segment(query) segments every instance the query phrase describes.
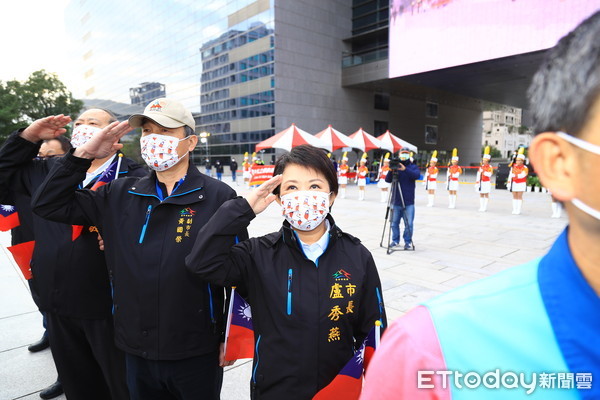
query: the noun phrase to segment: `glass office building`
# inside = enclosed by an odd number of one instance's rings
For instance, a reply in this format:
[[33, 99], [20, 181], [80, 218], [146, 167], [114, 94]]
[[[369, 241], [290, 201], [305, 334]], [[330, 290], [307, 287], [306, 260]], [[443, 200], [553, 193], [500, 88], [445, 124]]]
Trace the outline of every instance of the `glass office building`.
[[[482, 111], [486, 101], [526, 108], [526, 89], [547, 48], [597, 8], [597, 0], [580, 0], [575, 7], [563, 0], [533, 0], [526, 2], [489, 0], [471, 8], [469, 2], [428, 0], [130, 0], [72, 0], [67, 9], [68, 32], [79, 41], [80, 68], [85, 84], [77, 94], [90, 105], [124, 108], [120, 115], [140, 111], [148, 98], [156, 95], [155, 86], [190, 109], [196, 118], [196, 133], [205, 133], [206, 139], [196, 152], [195, 162], [207, 156], [224, 159], [254, 151], [255, 144], [292, 125], [314, 134], [330, 125], [348, 135], [360, 127], [377, 136], [386, 130], [419, 147], [423, 159], [435, 149], [442, 153], [458, 146], [462, 163], [477, 163], [481, 154]], [[350, 153], [350, 163], [361, 154]], [[541, 28], [527, 34], [532, 26]]]

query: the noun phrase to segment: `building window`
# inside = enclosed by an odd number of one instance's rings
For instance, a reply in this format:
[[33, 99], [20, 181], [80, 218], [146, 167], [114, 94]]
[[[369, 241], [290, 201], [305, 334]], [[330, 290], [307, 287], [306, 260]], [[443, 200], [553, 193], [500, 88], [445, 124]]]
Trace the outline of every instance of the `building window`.
[[426, 105], [426, 117], [433, 118], [437, 118], [438, 116], [438, 104], [436, 103], [427, 102]]
[[374, 108], [380, 110], [389, 110], [389, 102], [390, 104], [389, 94], [385, 93], [375, 93], [374, 98]]
[[431, 144], [436, 145], [438, 140], [438, 127], [433, 125], [426, 125], [425, 128], [425, 144]]
[[384, 133], [389, 129], [389, 125], [388, 121], [379, 121], [375, 120], [374, 123], [374, 135], [376, 136], [380, 135]]

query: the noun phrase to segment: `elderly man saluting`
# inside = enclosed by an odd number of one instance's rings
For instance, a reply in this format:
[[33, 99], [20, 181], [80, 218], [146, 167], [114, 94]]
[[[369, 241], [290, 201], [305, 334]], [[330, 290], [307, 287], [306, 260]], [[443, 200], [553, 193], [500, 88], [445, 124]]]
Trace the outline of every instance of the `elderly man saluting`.
[[[236, 192], [224, 184], [202, 174], [188, 159], [198, 140], [194, 132], [195, 123], [191, 113], [180, 103], [171, 99], [162, 98], [153, 101], [146, 107], [143, 114], [134, 115], [126, 122], [112, 124], [96, 134], [88, 142], [60, 160], [42, 185], [33, 202], [35, 212], [49, 219], [76, 224], [95, 224], [100, 230], [104, 239], [107, 264], [112, 274], [116, 345], [126, 352], [127, 382], [132, 399], [198, 398], [218, 400], [222, 380], [219, 347], [223, 324], [224, 289], [194, 279], [186, 272], [184, 258], [190, 252], [196, 235], [223, 202], [236, 196]], [[92, 161], [121, 146], [117, 141], [132, 128], [142, 128], [141, 147], [142, 157], [153, 171], [143, 178], [120, 179], [102, 187], [96, 192], [77, 189], [77, 184]], [[242, 239], [248, 236], [244, 230]]]

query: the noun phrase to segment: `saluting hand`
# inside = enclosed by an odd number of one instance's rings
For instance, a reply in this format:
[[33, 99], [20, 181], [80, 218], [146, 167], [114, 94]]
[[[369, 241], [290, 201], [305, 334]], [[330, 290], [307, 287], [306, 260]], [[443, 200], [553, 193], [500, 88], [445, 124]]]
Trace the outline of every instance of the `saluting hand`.
[[107, 157], [124, 146], [117, 141], [132, 129], [127, 120], [122, 122], [114, 122], [93, 135], [92, 138], [83, 145], [75, 150], [74, 154], [76, 157], [92, 159], [101, 159]]
[[64, 126], [71, 122], [71, 118], [62, 114], [55, 116], [50, 116], [36, 120], [23, 131], [20, 135], [22, 138], [31, 142], [36, 143], [43, 140], [53, 139], [67, 132]]
[[278, 175], [271, 178], [262, 184], [257, 188], [244, 196], [244, 197], [248, 202], [255, 214], [257, 215], [266, 209], [277, 197], [272, 192], [275, 188], [281, 184], [282, 176]]

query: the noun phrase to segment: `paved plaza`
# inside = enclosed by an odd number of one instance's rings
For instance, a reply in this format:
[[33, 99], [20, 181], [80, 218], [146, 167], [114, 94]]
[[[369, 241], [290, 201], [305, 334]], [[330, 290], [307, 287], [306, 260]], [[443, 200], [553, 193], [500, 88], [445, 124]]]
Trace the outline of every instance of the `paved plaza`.
[[[424, 187], [417, 183], [414, 242], [417, 251], [396, 251], [389, 255], [380, 246], [387, 204], [379, 202], [379, 191], [375, 185], [368, 185], [365, 201], [358, 201], [358, 191], [356, 185], [349, 185], [345, 199], [337, 199], [331, 213], [341, 229], [359, 238], [372, 253], [380, 274], [388, 319], [392, 321], [423, 301], [454, 288], [494, 274], [509, 267], [528, 261], [544, 254], [555, 238], [567, 225], [566, 215], [559, 219], [551, 219], [551, 201], [548, 193], [525, 193], [522, 215], [511, 215], [511, 194], [505, 190], [492, 191], [487, 213], [478, 212], [479, 202], [473, 185], [466, 182], [460, 186], [456, 209], [448, 209], [448, 194], [443, 188], [437, 191], [434, 207], [428, 209]], [[0, 399], [39, 399], [39, 391], [55, 381], [56, 374], [49, 349], [38, 353], [28, 353], [27, 346], [40, 338], [43, 331], [40, 315], [32, 300], [27, 287], [5, 247], [10, 245], [10, 233], [0, 233]], [[249, 398], [250, 360], [243, 360], [226, 369], [221, 399], [228, 400]], [[249, 229], [251, 237], [278, 230], [282, 220], [277, 205], [273, 205], [255, 219]], [[249, 189], [231, 183], [229, 175], [224, 179], [242, 195]]]

